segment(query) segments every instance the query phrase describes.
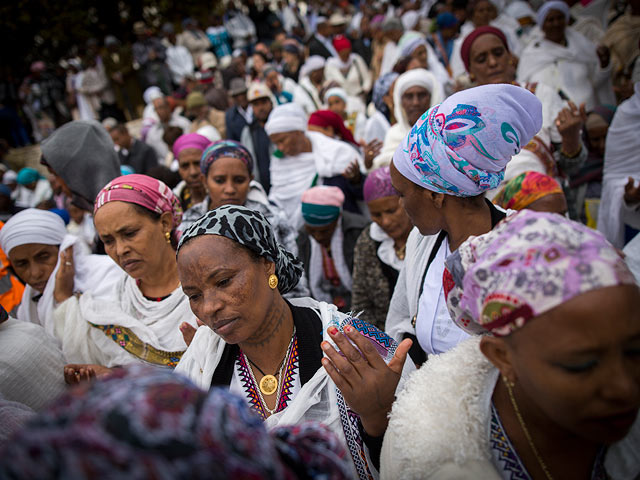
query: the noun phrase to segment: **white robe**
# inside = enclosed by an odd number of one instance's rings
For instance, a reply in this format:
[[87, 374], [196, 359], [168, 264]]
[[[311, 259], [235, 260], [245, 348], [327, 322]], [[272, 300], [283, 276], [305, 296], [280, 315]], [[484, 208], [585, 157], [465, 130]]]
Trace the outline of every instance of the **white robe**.
[[636, 213], [635, 218], [624, 219], [624, 214], [633, 215], [633, 212], [625, 212], [623, 199], [624, 189], [629, 177], [634, 178], [636, 187], [640, 179], [640, 163], [637, 158], [640, 150], [640, 137], [638, 133], [638, 127], [640, 123], [640, 82], [636, 82], [634, 95], [620, 105], [616, 111], [607, 134], [604, 161], [603, 182], [597, 227], [615, 247], [620, 248], [624, 246], [624, 223], [634, 224], [634, 220], [640, 223], [640, 213]]
[[321, 182], [321, 177], [331, 177], [342, 174], [349, 164], [356, 160], [363, 171], [363, 159], [359, 152], [347, 143], [332, 139], [321, 133], [310, 131], [305, 133], [312, 145], [312, 151], [293, 156], [288, 156], [281, 158], [272, 156], [270, 169], [271, 177], [271, 187], [268, 199], [273, 202], [285, 212], [290, 220], [291, 225], [298, 229], [304, 224], [301, 212], [301, 195], [310, 188], [317, 174]]
[[584, 36], [568, 27], [565, 32], [567, 47], [544, 39], [533, 41], [523, 50], [518, 66], [517, 79], [520, 83], [531, 82], [545, 83], [556, 90], [562, 90], [577, 106], [584, 102], [588, 111], [601, 104], [615, 104], [615, 97], [613, 93], [611, 81], [611, 65], [604, 69], [600, 68], [600, 64], [596, 52], [596, 46]]
[[299, 104], [305, 112], [307, 116], [316, 111], [324, 108], [324, 104], [319, 95], [318, 89], [312, 83], [308, 76], [304, 76], [299, 81], [293, 91], [293, 102]]
[[[72, 296], [54, 310], [55, 334], [61, 339], [63, 352], [70, 363], [92, 363], [110, 367], [145, 361], [158, 364], [158, 359], [154, 352], [146, 347], [150, 346], [165, 353], [179, 353], [187, 349], [178, 325], [185, 321], [196, 327], [196, 319], [191, 311], [188, 300], [181, 287], [176, 288], [169, 296], [160, 302], [146, 299], [142, 294], [133, 278], [123, 272], [113, 295], [108, 300], [95, 298], [90, 294], [84, 294], [79, 297]], [[129, 331], [141, 341], [143, 350], [137, 355], [130, 353], [118, 343]], [[125, 327], [126, 331], [108, 333], [90, 323], [101, 326]], [[130, 335], [128, 345], [135, 344], [136, 340]], [[111, 333], [120, 335], [117, 341], [112, 338]]]
[[[87, 245], [78, 237], [71, 235], [66, 235], [59, 248], [60, 254], [68, 248], [73, 246], [73, 258], [75, 271], [74, 280], [74, 291], [82, 293], [90, 293], [97, 298], [108, 298], [113, 292], [123, 272], [119, 266], [109, 257], [105, 255], [91, 255]], [[33, 297], [39, 294], [30, 286], [26, 285], [17, 314], [18, 320], [41, 325], [49, 335], [54, 335], [54, 324], [53, 313], [55, 304], [54, 295], [56, 275], [61, 263], [60, 257], [38, 301], [34, 302]]]
[[349, 67], [346, 76], [341, 70], [344, 66], [339, 58], [332, 57], [327, 60], [325, 68], [325, 78], [328, 82], [335, 81], [351, 96], [364, 96], [372, 89], [372, 76], [370, 71], [366, 64], [359, 54], [351, 53], [348, 63]]

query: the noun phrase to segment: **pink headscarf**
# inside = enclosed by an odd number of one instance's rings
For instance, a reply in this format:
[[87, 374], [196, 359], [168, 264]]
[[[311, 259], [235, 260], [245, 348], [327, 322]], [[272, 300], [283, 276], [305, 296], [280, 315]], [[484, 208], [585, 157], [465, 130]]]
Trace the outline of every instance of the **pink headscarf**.
[[194, 148], [200, 150], [201, 152], [205, 150], [208, 145], [212, 143], [210, 140], [202, 135], [195, 133], [188, 133], [180, 136], [175, 142], [173, 146], [173, 153], [176, 160], [182, 150], [190, 148]]
[[170, 188], [163, 182], [149, 176], [136, 174], [117, 177], [107, 184], [97, 195], [94, 206], [94, 215], [104, 204], [115, 201], [120, 201], [139, 205], [153, 212], [161, 214], [165, 212], [171, 212], [172, 216], [174, 229], [180, 225], [183, 211], [179, 201]]
[[364, 183], [363, 192], [363, 196], [366, 203], [388, 196], [399, 196], [398, 192], [393, 186], [391, 182], [390, 170], [389, 166], [384, 166], [373, 171], [368, 175]]

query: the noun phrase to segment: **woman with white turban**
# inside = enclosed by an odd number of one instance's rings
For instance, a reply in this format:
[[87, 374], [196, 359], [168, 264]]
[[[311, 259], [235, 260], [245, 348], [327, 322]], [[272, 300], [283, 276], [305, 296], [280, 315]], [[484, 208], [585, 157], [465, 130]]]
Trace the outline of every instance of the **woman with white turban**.
[[442, 86], [431, 72], [423, 69], [413, 69], [399, 76], [395, 82], [393, 93], [394, 115], [397, 123], [390, 127], [385, 137], [381, 152], [373, 161], [372, 170], [389, 164], [396, 149], [406, 137], [412, 126], [427, 109], [441, 102], [444, 98]]
[[387, 333], [398, 340], [407, 337], [416, 339], [410, 355], [416, 364], [424, 363], [427, 355], [444, 353], [468, 336], [451, 321], [444, 297], [443, 276], [445, 258], [470, 236], [489, 232], [505, 215], [505, 211], [496, 209], [483, 194], [501, 183], [507, 163], [540, 129], [542, 122], [542, 106], [539, 100], [527, 90], [513, 85], [500, 84], [481, 86], [456, 93], [421, 116], [394, 154], [390, 169], [392, 184], [401, 196], [403, 206], [415, 227], [406, 242], [406, 257], [413, 260], [405, 263], [397, 282], [391, 302], [385, 327]]
[[564, 1], [553, 0], [543, 4], [537, 14], [537, 22], [544, 35], [542, 39], [530, 43], [523, 51], [518, 64], [517, 77], [518, 82], [538, 82], [546, 84], [560, 91], [577, 105], [585, 103], [587, 111], [593, 110], [595, 106], [603, 104], [616, 104], [611, 82], [611, 68], [608, 50], [604, 47], [596, 48], [596, 45], [568, 25], [569, 17], [569, 8]]
[[50, 335], [54, 334], [53, 320], [54, 294], [56, 287], [56, 276], [61, 265], [73, 262], [75, 269], [74, 284], [77, 292], [90, 292], [96, 296], [101, 296], [112, 289], [118, 276], [119, 268], [110, 258], [102, 255], [91, 255], [88, 246], [75, 236], [68, 235], [63, 219], [53, 212], [37, 209], [29, 209], [21, 211], [8, 220], [0, 232], [0, 245], [7, 255], [17, 275], [25, 282], [26, 286], [17, 314], [18, 320], [34, 323], [42, 326]]

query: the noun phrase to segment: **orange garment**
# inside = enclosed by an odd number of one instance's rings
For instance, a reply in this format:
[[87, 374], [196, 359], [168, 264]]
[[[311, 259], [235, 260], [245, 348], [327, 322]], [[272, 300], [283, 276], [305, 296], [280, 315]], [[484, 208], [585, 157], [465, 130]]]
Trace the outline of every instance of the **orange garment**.
[[[0, 304], [7, 312], [11, 312], [18, 307], [21, 302], [25, 287], [16, 276], [11, 273], [9, 260], [5, 253], [0, 248]], [[4, 226], [4, 222], [0, 222], [0, 229]]]

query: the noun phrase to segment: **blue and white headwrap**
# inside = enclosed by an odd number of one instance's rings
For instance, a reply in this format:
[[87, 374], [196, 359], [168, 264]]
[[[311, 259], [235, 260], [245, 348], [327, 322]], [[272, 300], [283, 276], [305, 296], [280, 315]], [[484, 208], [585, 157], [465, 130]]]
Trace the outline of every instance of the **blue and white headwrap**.
[[388, 106], [383, 102], [383, 97], [388, 94], [390, 88], [394, 81], [398, 78], [399, 74], [395, 72], [388, 72], [379, 77], [374, 84], [372, 94], [372, 100], [377, 110], [387, 115], [389, 114]]
[[401, 174], [414, 183], [431, 191], [462, 197], [476, 196], [488, 190], [498, 187], [503, 179], [506, 165], [511, 158], [538, 133], [542, 125], [542, 106], [539, 100], [525, 88], [506, 84], [480, 86], [456, 93], [440, 104], [432, 107], [420, 117], [394, 154], [393, 163]]
[[563, 13], [567, 22], [569, 21], [570, 15], [570, 11], [568, 5], [564, 1], [558, 0], [551, 0], [542, 4], [537, 13], [536, 18], [537, 25], [541, 28], [548, 14], [551, 10], [555, 10], [559, 11]]

